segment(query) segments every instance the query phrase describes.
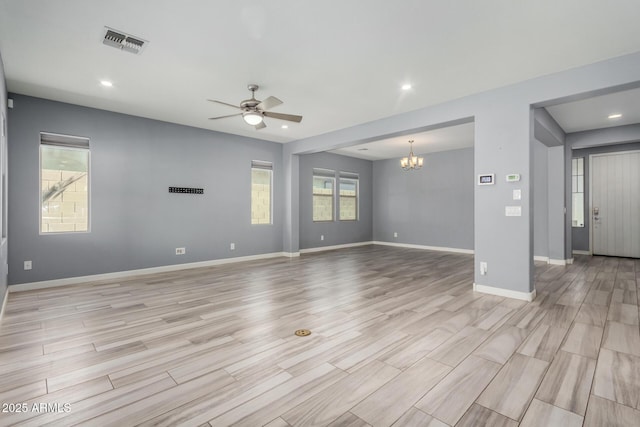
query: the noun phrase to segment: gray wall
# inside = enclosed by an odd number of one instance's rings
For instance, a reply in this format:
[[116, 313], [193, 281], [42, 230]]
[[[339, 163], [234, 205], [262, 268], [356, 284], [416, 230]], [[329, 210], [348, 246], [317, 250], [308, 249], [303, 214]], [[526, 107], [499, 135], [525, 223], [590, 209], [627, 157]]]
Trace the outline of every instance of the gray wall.
[[549, 253], [548, 249], [549, 245], [548, 236], [549, 232], [548, 215], [548, 147], [536, 139], [532, 142], [533, 154], [533, 168], [534, 172], [533, 177], [533, 207], [534, 211], [533, 216], [534, 240], [534, 256], [548, 257]]
[[572, 133], [567, 136], [567, 142], [571, 145], [572, 149], [580, 149], [598, 146], [624, 144], [636, 142], [640, 142], [640, 124], [627, 125], [605, 128], [579, 132]]
[[[475, 120], [474, 173], [496, 173], [496, 186], [474, 188], [474, 241], [476, 258], [474, 280], [476, 284], [524, 292], [533, 291], [533, 243], [532, 148], [534, 122], [531, 108], [599, 95], [624, 87], [637, 87], [640, 53], [633, 53], [446, 102], [355, 126], [292, 142], [280, 148], [286, 171], [296, 171], [295, 155], [325, 151], [370, 141], [414, 133]], [[109, 228], [107, 220], [101, 219], [109, 231], [127, 228], [127, 232], [116, 235], [131, 241], [130, 248], [114, 247], [123, 253], [113, 254], [113, 247], [102, 249], [100, 239], [74, 237], [73, 241], [40, 238], [32, 232], [37, 229], [37, 199], [13, 207], [13, 202], [25, 196], [11, 197], [10, 211], [26, 217], [17, 220], [17, 224], [33, 221], [31, 225], [11, 227], [11, 234], [26, 242], [42, 244], [47, 254], [60, 248], [74, 252], [55, 257], [79, 263], [68, 268], [83, 270], [87, 249], [105, 252], [88, 260], [95, 264], [105, 258], [114, 260], [115, 267], [107, 265], [106, 270], [119, 269], [128, 264], [145, 264], [137, 256], [144, 257], [137, 249], [143, 247], [156, 248], [130, 236], [140, 228], [151, 230], [158, 225], [131, 227], [131, 223]], [[278, 242], [286, 238], [288, 248], [298, 248], [298, 236], [294, 229], [300, 217], [299, 188], [292, 182], [298, 174], [290, 175], [282, 195], [287, 212]], [[159, 140], [164, 159], [179, 159], [186, 150], [166, 150], [167, 138], [176, 140], [174, 131], [165, 133], [157, 129], [176, 129], [180, 127], [158, 123], [154, 132], [141, 131], [147, 141], [145, 155], [133, 148], [134, 159], [142, 160], [157, 154], [152, 140]], [[18, 147], [16, 168], [27, 168], [10, 175], [10, 184], [13, 177], [27, 178], [19, 184], [33, 192], [37, 181], [33, 172], [38, 167], [31, 165], [34, 149]], [[504, 216], [504, 206], [511, 203], [510, 196], [513, 186], [504, 182], [504, 174], [516, 172], [523, 176], [519, 186], [523, 191], [522, 218]], [[106, 196], [130, 201], [125, 191], [113, 195], [108, 191], [125, 188], [122, 183], [133, 174], [125, 173], [103, 180]], [[42, 111], [30, 126], [37, 127], [47, 123], [53, 132], [60, 122], [59, 113], [48, 117]], [[93, 116], [80, 114], [72, 121], [77, 129], [66, 132], [85, 134]], [[129, 166], [131, 160], [121, 156], [129, 154], [122, 143], [118, 146], [118, 155], [108, 156], [108, 150], [102, 153], [114, 163]], [[172, 167], [182, 172], [185, 180], [191, 178], [190, 169], [169, 163], [162, 172], [175, 181]], [[232, 230], [238, 222], [228, 210], [214, 211], [212, 207], [208, 219], [230, 218]], [[248, 139], [227, 136], [209, 137], [235, 142], [245, 149], [249, 146], [259, 150]], [[103, 132], [119, 136], [119, 123], [103, 126]], [[175, 231], [175, 224], [162, 239], [173, 239], [186, 235]], [[481, 277], [478, 265], [482, 260], [489, 263], [488, 275]], [[174, 257], [153, 256], [153, 263], [165, 264]], [[22, 246], [13, 259], [24, 260], [26, 244]], [[192, 135], [217, 135], [205, 131], [191, 130]], [[220, 166], [225, 171], [225, 162], [212, 161], [210, 167]], [[156, 179], [157, 171], [148, 166], [150, 179]], [[226, 237], [227, 230], [218, 228], [216, 222], [215, 229]], [[228, 153], [236, 153], [235, 146], [231, 142]], [[149, 196], [150, 201], [160, 205], [156, 196]], [[32, 145], [32, 133], [24, 141]], [[192, 159], [198, 166], [203, 162], [200, 158]], [[26, 249], [42, 251], [33, 244]], [[54, 261], [52, 271], [61, 268]], [[222, 254], [227, 247], [228, 239], [224, 241]], [[196, 155], [209, 151], [199, 148]], [[240, 149], [238, 153], [241, 159], [245, 153]], [[572, 233], [565, 233], [568, 242]], [[183, 213], [179, 219], [189, 216]], [[276, 208], [282, 205], [276, 201]], [[127, 213], [132, 209], [129, 203]]]
[[[475, 255], [476, 267], [486, 261], [488, 268], [484, 276], [477, 268], [474, 277], [474, 283], [481, 286], [500, 287], [529, 295], [534, 290], [533, 275], [533, 236], [532, 151], [534, 114], [530, 106], [509, 98], [490, 107], [481, 109], [476, 116], [475, 129], [474, 165], [476, 174], [485, 173], [495, 173], [495, 185], [483, 186], [476, 185], [474, 211]], [[518, 216], [506, 216], [506, 206], [519, 206], [522, 213]], [[517, 183], [506, 182], [505, 175], [513, 173], [520, 174], [521, 178]], [[513, 201], [513, 189], [520, 189], [522, 193], [521, 200]]]
[[[304, 249], [352, 243], [372, 241], [372, 227], [373, 221], [372, 202], [373, 196], [372, 161], [365, 160], [329, 153], [317, 153], [299, 156], [299, 235], [300, 249]], [[352, 221], [312, 222], [312, 184], [314, 168], [330, 169], [336, 171], [336, 180], [340, 171], [359, 174], [359, 220]], [[339, 200], [336, 196], [336, 212], [339, 211]], [[319, 239], [324, 235], [324, 240]]]
[[[9, 180], [9, 233], [12, 243], [9, 253], [9, 283], [14, 284], [266, 253], [282, 252], [283, 182], [281, 144], [252, 139], [24, 96], [14, 95], [15, 106], [10, 112], [11, 132], [9, 146], [11, 165]], [[39, 135], [40, 131], [89, 137], [91, 146], [90, 186], [91, 190], [90, 233], [39, 235], [38, 219]], [[250, 225], [250, 160], [272, 161], [274, 165], [274, 225]], [[168, 186], [203, 187], [204, 195], [168, 194]], [[33, 260], [32, 271], [23, 271], [23, 260]], [[186, 255], [175, 256], [175, 247], [186, 247]], [[236, 243], [236, 251], [230, 251], [230, 242]]]
[[[0, 308], [2, 307], [7, 287], [7, 275], [8, 269], [7, 265], [8, 259], [8, 240], [4, 236], [8, 235], [4, 229], [6, 223], [5, 212], [0, 208], [0, 230], [3, 230], [0, 234]], [[5, 80], [4, 66], [0, 55], [0, 115], [8, 121], [6, 81]], [[0, 129], [0, 177], [3, 177], [7, 178], [7, 167], [8, 163], [6, 158], [7, 148], [7, 136], [2, 134]], [[2, 186], [2, 179], [0, 178], [0, 201], [2, 201], [7, 196], [4, 194], [5, 190]], [[3, 207], [4, 203], [0, 202], [0, 204]], [[8, 128], [8, 124], [4, 123]]]
[[[531, 146], [535, 126], [531, 109], [604, 94], [623, 88], [637, 87], [640, 56], [639, 52], [539, 77], [515, 84], [467, 96], [454, 100], [288, 143], [282, 148], [285, 156], [331, 150], [382, 139], [409, 135], [446, 126], [475, 121], [474, 173], [496, 173], [496, 186], [476, 186], [474, 194], [475, 271], [474, 282], [479, 285], [530, 293], [533, 289], [533, 246]], [[503, 177], [508, 173], [520, 173], [522, 177], [518, 187], [523, 190], [522, 218], [505, 217], [505, 209], [514, 185], [507, 185]], [[292, 200], [286, 204], [294, 211], [298, 192], [288, 190], [283, 197]], [[481, 275], [479, 266], [482, 261], [489, 263], [487, 275]], [[299, 218], [293, 213], [285, 224], [285, 228], [294, 228], [293, 218]], [[570, 232], [565, 232], [566, 241], [570, 243]]]
[[536, 139], [532, 142], [533, 154], [533, 207], [534, 255], [560, 261], [565, 259], [564, 247], [565, 235], [565, 215], [564, 211], [565, 201], [564, 176], [564, 146], [547, 146]]
[[534, 108], [534, 115], [535, 120], [534, 127], [534, 131], [535, 139], [542, 143], [547, 147], [562, 146], [564, 145], [566, 137], [565, 133], [558, 123], [553, 118], [545, 108]]
[[573, 157], [585, 157], [585, 164], [585, 227], [572, 227], [572, 246], [573, 250], [586, 251], [590, 251], [590, 221], [591, 219], [589, 203], [590, 197], [590, 173], [589, 156], [592, 154], [599, 154], [613, 152], [640, 150], [640, 143], [631, 143], [627, 144], [610, 145], [599, 147], [595, 147], [583, 149], [575, 149], [571, 152]]
[[[299, 215], [299, 168], [300, 160], [298, 155], [293, 155], [285, 154], [283, 149], [284, 197], [284, 213], [283, 222], [289, 226], [283, 228], [283, 252], [289, 256], [293, 256], [299, 253]], [[290, 194], [294, 194], [297, 196], [292, 198]]]
[[[373, 168], [374, 200], [373, 206], [374, 230], [373, 240], [380, 241], [474, 250], [474, 148], [468, 148], [430, 154], [425, 156], [424, 167], [416, 171], [405, 171], [400, 168], [398, 159], [374, 161]], [[394, 232], [398, 232], [398, 237], [394, 238]]]
[[535, 108], [534, 113], [534, 138], [532, 142], [533, 164], [532, 172], [533, 176], [534, 216], [533, 220], [534, 244], [534, 256], [543, 256], [555, 261], [564, 260], [572, 256], [566, 256], [566, 243], [565, 238], [571, 225], [566, 223], [565, 204], [565, 185], [558, 185], [565, 181], [565, 145], [566, 135], [560, 126], [544, 108]]
[[565, 236], [566, 230], [565, 219], [566, 215], [565, 210], [565, 190], [564, 186], [565, 172], [565, 151], [564, 146], [555, 146], [547, 148], [548, 184], [548, 255], [551, 260], [566, 260], [565, 249]]

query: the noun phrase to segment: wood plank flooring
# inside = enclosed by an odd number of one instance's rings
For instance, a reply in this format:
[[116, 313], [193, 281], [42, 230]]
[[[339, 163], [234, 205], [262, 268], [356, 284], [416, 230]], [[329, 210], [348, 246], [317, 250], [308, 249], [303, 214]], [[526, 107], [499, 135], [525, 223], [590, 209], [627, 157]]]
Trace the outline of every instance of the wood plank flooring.
[[[531, 303], [472, 292], [474, 256], [379, 246], [368, 246], [304, 255], [298, 259], [272, 259], [23, 292], [10, 293], [0, 331], [0, 426], [16, 425], [167, 426], [441, 426], [640, 426], [640, 343], [638, 299], [640, 288], [640, 260], [580, 256], [572, 266], [536, 265], [537, 299]], [[311, 329], [309, 337], [294, 337], [295, 329]]]

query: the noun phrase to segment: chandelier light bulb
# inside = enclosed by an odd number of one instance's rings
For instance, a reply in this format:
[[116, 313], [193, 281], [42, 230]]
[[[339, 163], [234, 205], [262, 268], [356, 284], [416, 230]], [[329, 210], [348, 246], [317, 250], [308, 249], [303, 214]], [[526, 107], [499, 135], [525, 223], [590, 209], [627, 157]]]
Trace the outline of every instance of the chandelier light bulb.
[[415, 140], [410, 140], [410, 151], [409, 156], [403, 157], [400, 161], [401, 166], [403, 170], [410, 170], [419, 169], [423, 166], [424, 162], [424, 158], [414, 155], [412, 149], [412, 145]]

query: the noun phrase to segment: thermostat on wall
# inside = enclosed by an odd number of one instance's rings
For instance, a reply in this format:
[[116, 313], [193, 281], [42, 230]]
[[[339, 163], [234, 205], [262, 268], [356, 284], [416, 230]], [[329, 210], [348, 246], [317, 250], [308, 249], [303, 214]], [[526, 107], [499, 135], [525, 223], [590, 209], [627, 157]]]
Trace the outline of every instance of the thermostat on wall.
[[477, 184], [480, 185], [493, 185], [495, 182], [495, 174], [479, 174], [478, 176], [478, 180]]
[[506, 177], [506, 181], [509, 182], [516, 182], [520, 181], [520, 174], [513, 173], [515, 174], [507, 174]]

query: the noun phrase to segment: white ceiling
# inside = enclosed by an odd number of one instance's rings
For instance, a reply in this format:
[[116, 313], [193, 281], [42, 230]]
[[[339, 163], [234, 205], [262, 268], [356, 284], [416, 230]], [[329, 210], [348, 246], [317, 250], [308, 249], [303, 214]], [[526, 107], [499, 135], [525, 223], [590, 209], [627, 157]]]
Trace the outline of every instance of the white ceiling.
[[[640, 88], [631, 90], [623, 91], [562, 104], [545, 108], [550, 114], [567, 133], [640, 123]], [[608, 116], [614, 114], [623, 114], [620, 118], [609, 119]]]
[[[316, 135], [405, 112], [539, 76], [640, 50], [640, 3], [636, 0], [567, 0], [563, 1], [461, 0], [455, 2], [415, 0], [329, 0], [318, 2], [299, 1], [225, 0], [111, 0], [107, 2], [91, 0], [0, 0], [0, 50], [4, 63], [9, 91], [272, 141], [286, 142]], [[206, 118], [235, 112], [230, 108], [205, 101], [208, 97], [235, 104], [249, 97], [248, 83], [259, 83], [258, 100], [273, 94], [285, 102], [272, 111], [304, 115], [303, 122], [282, 130], [280, 121], [267, 119], [267, 128], [257, 132], [237, 117], [211, 122]], [[101, 44], [104, 25], [151, 41], [139, 57]], [[101, 79], [109, 79], [115, 85], [110, 89], [99, 85]], [[414, 85], [408, 92], [399, 89], [404, 82]]]
[[[575, 132], [640, 123], [640, 88], [638, 88], [556, 105], [546, 108], [566, 133]], [[474, 123], [463, 124], [400, 137], [379, 140], [330, 151], [339, 154], [369, 160], [377, 160], [399, 158], [409, 155], [408, 140], [414, 140], [413, 149], [415, 154], [425, 154], [442, 151], [473, 147], [474, 143]], [[615, 113], [622, 114], [620, 118], [609, 119], [608, 116]]]
[[409, 153], [410, 148], [409, 140], [413, 140], [413, 152], [417, 155], [422, 155], [442, 151], [473, 147], [474, 143], [474, 122], [448, 127], [420, 133], [380, 140], [331, 151], [332, 152], [338, 154], [370, 160], [379, 160], [406, 157]]

